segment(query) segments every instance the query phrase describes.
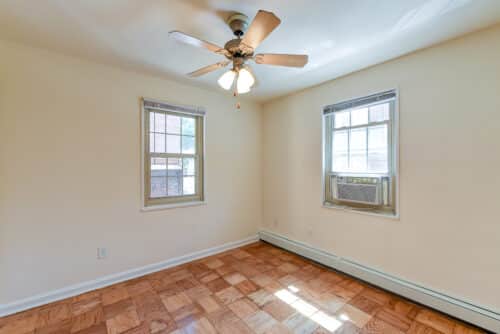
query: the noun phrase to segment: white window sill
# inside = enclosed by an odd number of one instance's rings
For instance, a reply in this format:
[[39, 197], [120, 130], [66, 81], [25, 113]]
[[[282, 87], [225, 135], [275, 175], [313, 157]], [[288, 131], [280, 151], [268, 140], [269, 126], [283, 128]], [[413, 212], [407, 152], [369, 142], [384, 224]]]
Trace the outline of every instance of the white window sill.
[[359, 214], [363, 215], [374, 216], [378, 217], [391, 219], [396, 220], [400, 220], [399, 212], [394, 214], [390, 213], [373, 212], [369, 211], [361, 210], [347, 206], [331, 204], [329, 203], [323, 203], [322, 206], [323, 208], [332, 209], [338, 210], [346, 212], [350, 212]]
[[143, 206], [141, 209], [142, 212], [165, 210], [178, 208], [196, 206], [206, 205], [208, 201], [193, 201], [189, 202], [183, 202], [167, 204], [148, 206]]

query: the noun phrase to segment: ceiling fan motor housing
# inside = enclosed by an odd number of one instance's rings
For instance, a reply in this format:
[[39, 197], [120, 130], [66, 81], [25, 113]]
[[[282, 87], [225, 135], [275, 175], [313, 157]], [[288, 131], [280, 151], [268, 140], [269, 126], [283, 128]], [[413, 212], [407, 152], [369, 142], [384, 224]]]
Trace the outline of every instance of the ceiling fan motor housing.
[[231, 15], [230, 15], [226, 21], [235, 36], [239, 37], [243, 36], [244, 32], [245, 32], [247, 27], [248, 27], [248, 17], [245, 15], [241, 13], [235, 13]]

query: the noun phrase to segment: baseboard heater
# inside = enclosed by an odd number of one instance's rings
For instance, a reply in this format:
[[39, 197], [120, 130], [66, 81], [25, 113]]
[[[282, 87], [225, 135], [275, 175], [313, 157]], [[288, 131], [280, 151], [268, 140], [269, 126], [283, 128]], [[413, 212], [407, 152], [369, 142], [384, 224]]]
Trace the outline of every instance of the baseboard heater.
[[500, 312], [465, 301], [405, 280], [369, 267], [324, 251], [301, 242], [293, 240], [273, 232], [265, 231], [261, 231], [259, 234], [260, 239], [267, 242], [300, 255], [337, 270], [414, 301], [480, 327], [496, 333], [500, 333]]

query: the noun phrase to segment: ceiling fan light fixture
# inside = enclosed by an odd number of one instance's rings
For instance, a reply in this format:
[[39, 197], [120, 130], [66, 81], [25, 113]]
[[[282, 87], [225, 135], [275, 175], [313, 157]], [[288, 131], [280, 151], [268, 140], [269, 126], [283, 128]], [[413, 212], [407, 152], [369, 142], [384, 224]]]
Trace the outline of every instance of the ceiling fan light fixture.
[[238, 84], [242, 84], [240, 85], [245, 86], [252, 87], [255, 83], [255, 79], [253, 75], [247, 68], [244, 67], [240, 69], [238, 75]]
[[234, 70], [230, 70], [225, 73], [218, 79], [218, 83], [223, 89], [227, 90], [231, 89], [232, 86], [235, 78], [236, 77], [236, 73]]

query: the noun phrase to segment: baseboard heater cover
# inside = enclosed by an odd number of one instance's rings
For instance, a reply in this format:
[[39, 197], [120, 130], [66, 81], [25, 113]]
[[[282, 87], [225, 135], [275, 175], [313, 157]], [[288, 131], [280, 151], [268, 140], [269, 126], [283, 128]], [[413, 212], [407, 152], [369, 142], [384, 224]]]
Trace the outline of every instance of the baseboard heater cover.
[[341, 257], [298, 241], [293, 240], [270, 231], [261, 231], [259, 234], [260, 239], [269, 243], [280, 247], [357, 278], [422, 304], [473, 324], [496, 333], [500, 333], [500, 312], [462, 300], [408, 281]]

